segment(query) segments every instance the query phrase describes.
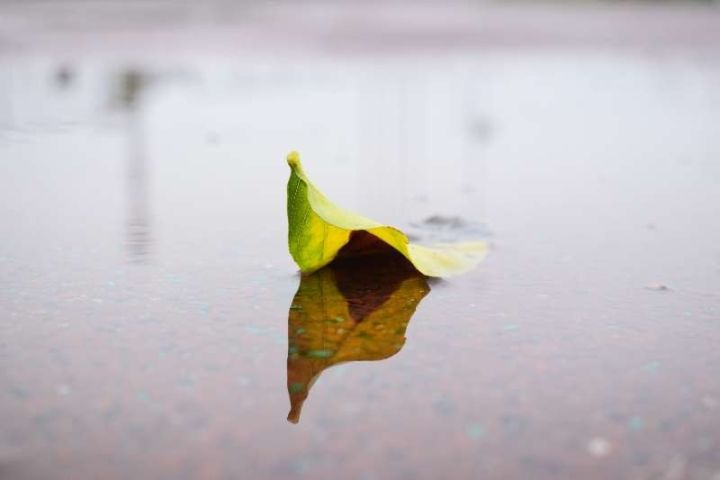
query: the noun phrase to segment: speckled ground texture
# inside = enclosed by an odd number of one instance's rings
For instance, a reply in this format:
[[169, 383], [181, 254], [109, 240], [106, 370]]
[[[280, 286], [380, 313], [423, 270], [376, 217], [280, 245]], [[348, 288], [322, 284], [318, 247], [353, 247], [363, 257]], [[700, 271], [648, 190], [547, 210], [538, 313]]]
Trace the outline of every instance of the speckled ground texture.
[[[0, 479], [545, 479], [720, 480], [720, 12], [711, 6], [460, 4], [307, 4], [62, 2], [0, 3]], [[297, 425], [288, 422], [288, 334], [301, 335], [305, 328], [288, 332], [288, 317], [300, 279], [286, 249], [284, 154], [299, 149], [309, 175], [336, 203], [406, 229], [418, 240], [486, 239], [492, 247], [485, 263], [467, 275], [435, 282], [413, 294], [414, 315], [399, 325], [389, 359], [346, 363], [324, 370], [310, 390]]]

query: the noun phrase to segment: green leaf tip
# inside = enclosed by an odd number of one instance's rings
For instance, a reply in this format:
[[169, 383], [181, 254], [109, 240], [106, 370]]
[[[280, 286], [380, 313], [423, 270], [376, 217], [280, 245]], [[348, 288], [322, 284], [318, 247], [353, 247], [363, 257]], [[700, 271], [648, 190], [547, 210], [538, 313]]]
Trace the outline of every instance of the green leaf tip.
[[487, 248], [484, 242], [469, 242], [426, 246], [410, 243], [408, 237], [401, 231], [393, 227], [382, 224], [337, 206], [318, 190], [307, 177], [302, 168], [299, 154], [295, 151], [288, 153], [287, 162], [291, 170], [287, 188], [288, 244], [291, 255], [303, 273], [312, 273], [333, 261], [342, 247], [349, 243], [352, 232], [365, 232], [388, 245], [404, 256], [422, 274], [433, 277], [445, 277], [465, 272], [475, 267], [484, 257], [487, 252]]
[[286, 159], [289, 166], [294, 169], [302, 169], [299, 152], [295, 151], [291, 151], [287, 156]]

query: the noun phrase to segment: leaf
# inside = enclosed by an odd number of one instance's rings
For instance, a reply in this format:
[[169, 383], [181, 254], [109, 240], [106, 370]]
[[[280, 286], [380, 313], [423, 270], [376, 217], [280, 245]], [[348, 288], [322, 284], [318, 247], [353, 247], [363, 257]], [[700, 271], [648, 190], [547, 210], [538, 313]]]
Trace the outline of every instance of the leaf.
[[304, 403], [313, 384], [325, 369], [343, 362], [383, 360], [396, 354], [404, 345], [406, 328], [420, 301], [430, 290], [426, 280], [407, 260], [394, 251], [390, 255], [342, 261], [301, 278], [300, 285], [289, 309], [288, 330], [287, 386], [291, 404], [288, 420], [297, 424]]
[[286, 159], [292, 171], [287, 186], [287, 207], [289, 231], [289, 251], [303, 273], [309, 273], [319, 269], [333, 261], [341, 250], [351, 241], [354, 233], [364, 232], [395, 249], [412, 263], [415, 268], [426, 276], [437, 277], [448, 276], [465, 272], [475, 267], [485, 256], [487, 249], [483, 242], [468, 242], [453, 244], [440, 244], [429, 247], [411, 243], [403, 232], [391, 226], [385, 225], [339, 207], [335, 205], [316, 188], [308, 178], [303, 169], [297, 152], [291, 152]]

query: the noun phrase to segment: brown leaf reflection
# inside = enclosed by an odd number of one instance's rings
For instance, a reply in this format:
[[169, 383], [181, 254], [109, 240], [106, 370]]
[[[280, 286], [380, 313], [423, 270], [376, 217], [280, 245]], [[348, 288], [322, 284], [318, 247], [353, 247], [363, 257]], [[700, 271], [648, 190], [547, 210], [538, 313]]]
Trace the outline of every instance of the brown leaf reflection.
[[313, 384], [325, 369], [344, 362], [379, 360], [390, 358], [404, 346], [406, 328], [419, 302], [430, 290], [425, 277], [400, 255], [384, 254], [342, 259], [310, 275], [303, 277], [289, 310], [288, 333], [287, 384], [291, 406], [288, 420], [293, 423], [299, 422], [302, 406]]

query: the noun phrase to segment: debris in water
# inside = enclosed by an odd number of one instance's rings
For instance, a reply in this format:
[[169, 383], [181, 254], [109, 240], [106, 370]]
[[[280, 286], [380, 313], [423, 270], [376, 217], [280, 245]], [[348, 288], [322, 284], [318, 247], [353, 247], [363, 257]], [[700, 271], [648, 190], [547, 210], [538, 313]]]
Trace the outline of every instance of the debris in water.
[[627, 424], [629, 429], [633, 431], [637, 431], [642, 430], [644, 426], [644, 422], [643, 421], [640, 417], [634, 416], [628, 420]]
[[465, 431], [467, 435], [470, 439], [475, 440], [481, 439], [484, 435], [485, 431], [482, 425], [476, 423], [472, 423], [466, 426]]
[[434, 215], [425, 219], [423, 222], [427, 225], [440, 228], [463, 228], [466, 224], [464, 220], [459, 217], [455, 216], [448, 216]]
[[600, 458], [605, 457], [611, 453], [612, 449], [612, 445], [607, 439], [600, 437], [593, 437], [588, 443], [587, 447], [587, 451], [594, 457]]
[[705, 408], [710, 409], [714, 409], [720, 406], [720, 401], [710, 396], [706, 396], [702, 398], [702, 403]]

